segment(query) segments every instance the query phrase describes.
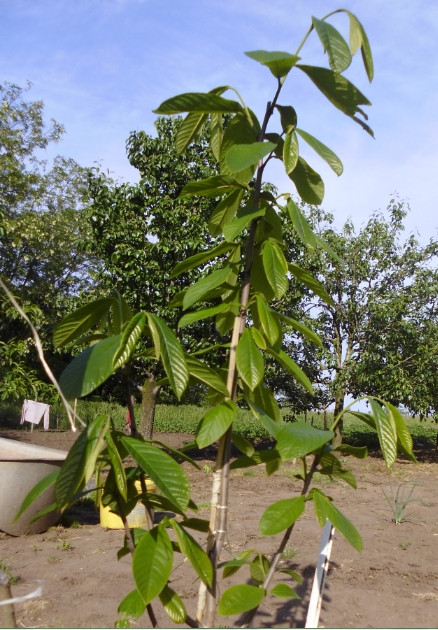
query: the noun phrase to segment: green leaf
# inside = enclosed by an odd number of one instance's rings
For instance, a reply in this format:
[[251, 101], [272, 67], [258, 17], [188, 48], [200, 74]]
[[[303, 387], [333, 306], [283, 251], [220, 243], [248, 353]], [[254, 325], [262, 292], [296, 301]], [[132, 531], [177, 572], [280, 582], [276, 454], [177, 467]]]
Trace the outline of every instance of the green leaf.
[[286, 274], [288, 269], [287, 262], [281, 249], [278, 244], [266, 241], [263, 246], [262, 256], [263, 264], [267, 278], [274, 292], [275, 297], [279, 299], [284, 295], [288, 288], [289, 284]]
[[180, 194], [180, 198], [192, 196], [196, 196], [219, 197], [225, 194], [244, 189], [244, 186], [231, 176], [221, 175], [216, 175], [205, 179], [190, 182], [184, 186]]
[[218, 95], [211, 93], [184, 93], [166, 100], [153, 112], [157, 114], [177, 114], [187, 112], [210, 113], [218, 112], [219, 113], [233, 113], [242, 111], [242, 106], [236, 101], [226, 99]]
[[290, 197], [287, 202], [287, 209], [295, 229], [299, 237], [303, 243], [310, 251], [314, 251], [316, 247], [316, 237], [305, 216], [293, 200]]
[[269, 571], [269, 562], [267, 558], [262, 554], [257, 554], [254, 560], [250, 564], [250, 573], [252, 580], [257, 583], [255, 584], [262, 585]]
[[228, 429], [232, 424], [235, 419], [237, 412], [237, 408], [234, 402], [229, 400], [223, 402], [206, 412], [199, 425], [196, 434], [196, 442], [199, 448], [203, 448], [217, 441]]
[[183, 309], [186, 310], [201, 299], [204, 296], [212, 290], [227, 282], [232, 271], [232, 266], [228, 264], [221, 268], [216, 270], [206, 276], [202, 277], [189, 287], [183, 298]]
[[297, 592], [288, 585], [283, 583], [279, 583], [274, 588], [269, 591], [269, 594], [280, 598], [297, 599], [301, 599]]
[[341, 452], [359, 459], [363, 459], [367, 457], [368, 453], [368, 450], [366, 446], [359, 447], [355, 447], [350, 445], [345, 444], [341, 444], [332, 450]]
[[279, 79], [284, 78], [301, 58], [286, 52], [257, 50], [244, 53], [252, 59], [268, 67], [274, 76]]
[[223, 134], [223, 127], [222, 114], [218, 113], [212, 113], [210, 119], [210, 146], [214, 156], [219, 163], [220, 160], [221, 149]]
[[109, 424], [109, 419], [107, 415], [102, 415], [95, 418], [79, 436], [69, 451], [65, 461], [59, 473], [55, 487], [55, 496], [59, 509], [64, 509], [72, 499], [82, 486], [86, 485], [93, 475], [97, 459], [100, 453], [105, 435], [108, 430]]
[[109, 378], [114, 373], [113, 364], [114, 358], [120, 346], [122, 335], [120, 334], [102, 340], [88, 348], [73, 359], [65, 369], [61, 375], [59, 382], [61, 388], [67, 399], [79, 398], [90, 393]]
[[245, 388], [245, 398], [252, 402], [272, 419], [279, 423], [281, 416], [281, 412], [277, 402], [269, 387], [262, 383], [252, 392], [247, 388]]
[[232, 435], [232, 441], [235, 446], [239, 449], [239, 451], [249, 457], [253, 455], [255, 451], [253, 444], [251, 442], [241, 435], [233, 432]]
[[213, 248], [199, 253], [189, 257], [177, 264], [173, 269], [170, 278], [174, 278], [187, 271], [195, 267], [201, 266], [203, 264], [222, 255], [232, 249], [232, 244], [224, 242]]
[[[297, 123], [297, 115], [295, 109], [291, 106], [287, 106], [275, 105], [276, 109], [280, 112], [280, 120], [283, 132], [286, 133], [293, 131], [296, 127]], [[281, 140], [280, 136], [277, 137]]]
[[335, 153], [324, 144], [317, 139], [313, 136], [303, 130], [297, 128], [296, 131], [316, 152], [330, 167], [338, 176], [342, 175], [343, 171], [343, 166], [341, 161]]
[[314, 343], [320, 347], [324, 347], [322, 341], [319, 335], [309, 328], [300, 322], [294, 319], [280, 313], [278, 313], [278, 317], [287, 324], [295, 330], [299, 332], [310, 341]]
[[245, 399], [250, 409], [255, 416], [272, 436], [276, 439], [279, 431], [284, 424], [284, 422], [279, 419], [275, 420], [269, 415], [255, 402], [245, 397]]
[[234, 559], [229, 561], [221, 562], [218, 568], [223, 568], [223, 578], [229, 577], [235, 574], [241, 567], [249, 564], [249, 560], [250, 556], [254, 553], [254, 549], [249, 549], [238, 553]]
[[253, 165], [257, 165], [260, 160], [271, 152], [276, 148], [276, 144], [269, 142], [255, 142], [250, 144], [235, 144], [229, 148], [225, 155], [225, 162], [227, 166], [233, 173], [241, 171]]
[[168, 617], [176, 624], [184, 624], [187, 614], [184, 604], [180, 597], [173, 589], [166, 585], [159, 595], [160, 600]]
[[341, 75], [325, 68], [300, 64], [296, 66], [305, 73], [332, 104], [348, 116], [353, 117], [358, 111], [359, 105], [371, 105], [370, 101], [349, 81]]
[[226, 158], [229, 151], [233, 146], [246, 144], [250, 145], [258, 141], [260, 130], [260, 125], [255, 115], [249, 110], [246, 112], [242, 112], [235, 115], [227, 124], [224, 133], [222, 141], [220, 161], [220, 172], [224, 175], [231, 175], [246, 188], [252, 177], [255, 171], [256, 165], [252, 164], [237, 172], [233, 171], [228, 167]]
[[299, 156], [299, 147], [298, 140], [296, 135], [295, 130], [287, 131], [284, 141], [283, 148], [283, 161], [286, 172], [288, 175], [296, 168]]
[[224, 224], [231, 222], [234, 218], [239, 208], [243, 195], [243, 190], [237, 189], [230, 193], [220, 201], [210, 216], [208, 227], [211, 235], [215, 237], [221, 234]]
[[119, 347], [113, 359], [113, 369], [114, 371], [126, 364], [130, 359], [137, 346], [137, 343], [141, 335], [146, 324], [146, 314], [142, 312], [136, 314], [126, 326], [123, 332]]
[[353, 56], [360, 46], [364, 66], [370, 83], [373, 80], [374, 70], [373, 60], [369, 41], [365, 31], [362, 25], [354, 14], [349, 11], [346, 11], [350, 19], [350, 45]]
[[229, 309], [229, 303], [224, 302], [216, 306], [187, 313], [182, 316], [178, 323], [178, 328], [182, 328], [191, 324], [198, 321], [212, 317], [216, 315]]
[[321, 457], [319, 463], [319, 472], [330, 477], [330, 479], [337, 478], [341, 479], [356, 489], [357, 485], [354, 475], [349, 471], [343, 468], [340, 462], [333, 452], [327, 451]]
[[105, 314], [109, 312], [113, 302], [113, 298], [103, 298], [92, 302], [78, 309], [69, 315], [56, 325], [53, 335], [53, 344], [55, 349], [62, 347], [79, 338], [84, 333], [91, 329], [94, 325], [98, 323]]
[[341, 263], [343, 263], [341, 259], [333, 249], [321, 238], [317, 235], [315, 235], [317, 244], [320, 248], [327, 252], [336, 262]]
[[132, 562], [132, 570], [137, 589], [146, 605], [150, 603], [155, 597], [157, 597], [166, 585], [172, 569], [173, 561], [173, 554], [172, 545], [166, 530], [160, 524], [151, 530], [145, 532], [135, 549]]
[[385, 401], [385, 406], [389, 415], [391, 415], [395, 424], [397, 437], [399, 441], [401, 449], [405, 455], [415, 462], [416, 460], [413, 450], [413, 440], [408, 428], [402, 416], [396, 407]]
[[266, 300], [260, 295], [255, 295], [256, 318], [257, 322], [267, 341], [272, 345], [278, 344], [281, 340], [281, 327], [276, 313], [266, 304]]
[[141, 616], [145, 611], [146, 605], [137, 589], [134, 589], [125, 597], [119, 605], [118, 609], [118, 613], [123, 614], [130, 617], [137, 618]]
[[347, 43], [338, 31], [329, 23], [322, 20], [312, 17], [312, 23], [322, 43], [324, 50], [328, 55], [330, 66], [334, 72], [341, 73], [347, 69], [351, 63], [352, 59], [349, 47]]
[[127, 501], [127, 481], [122, 459], [110, 431], [107, 431], [105, 436], [108, 452], [111, 462], [113, 472], [115, 477], [118, 490], [124, 501]]
[[148, 321], [152, 334], [158, 360], [160, 357], [172, 388], [179, 399], [182, 396], [188, 383], [189, 376], [184, 353], [180, 343], [175, 335], [165, 323], [158, 317], [151, 313], [147, 313]]
[[163, 495], [179, 507], [182, 512], [186, 511], [190, 498], [190, 483], [184, 470], [172, 457], [162, 450], [150, 444], [138, 440], [128, 436], [124, 436], [120, 439], [127, 450], [156, 485]]
[[261, 353], [255, 344], [249, 330], [245, 328], [237, 345], [236, 352], [236, 363], [239, 375], [252, 392], [263, 380], [264, 372], [264, 361]]
[[242, 613], [258, 607], [262, 602], [266, 594], [265, 590], [262, 588], [244, 584], [230, 587], [224, 592], [219, 601], [218, 608], [218, 614], [222, 616], [232, 615]]
[[182, 154], [192, 141], [196, 140], [199, 136], [207, 118], [207, 114], [194, 112], [190, 112], [185, 118], [177, 132], [175, 142], [176, 149], [178, 154]]
[[272, 536], [289, 528], [300, 516], [304, 512], [305, 504], [305, 499], [303, 495], [292, 499], [286, 499], [278, 501], [272, 504], [266, 509], [261, 518], [259, 524], [259, 533], [263, 536]]
[[309, 273], [294, 263], [289, 263], [288, 266], [289, 271], [302, 283], [309, 288], [312, 292], [320, 297], [323, 301], [332, 306], [334, 306], [334, 303], [332, 299], [321, 284]]
[[224, 395], [225, 397], [229, 395], [226, 384], [221, 377], [220, 373], [206, 364], [193, 357], [188, 356], [186, 359], [187, 366], [191, 377]]
[[280, 348], [272, 346], [268, 346], [267, 351], [281, 364], [283, 368], [297, 380], [310, 394], [314, 394], [313, 388], [311, 383], [307, 376], [299, 366]]
[[125, 298], [117, 291], [113, 299], [112, 308], [112, 320], [113, 326], [111, 331], [113, 335], [117, 334], [122, 333], [125, 326], [133, 317], [132, 312]]
[[288, 173], [289, 178], [294, 182], [298, 193], [304, 202], [314, 205], [320, 205], [324, 197], [325, 190], [323, 181], [318, 173], [312, 169], [302, 157], [298, 157], [297, 163], [295, 168], [292, 172]]
[[328, 498], [327, 496], [317, 489], [312, 489], [312, 497], [314, 501], [314, 505], [315, 511], [318, 521], [321, 526], [325, 525], [327, 519], [331, 522], [334, 527], [342, 534], [353, 548], [360, 552], [362, 551], [362, 540], [360, 534], [354, 526], [333, 504]]
[[251, 206], [245, 206], [247, 207], [240, 208], [237, 214], [230, 223], [223, 224], [223, 232], [227, 241], [232, 241], [255, 219], [265, 214], [265, 207], [254, 208]]
[[208, 586], [212, 586], [213, 576], [213, 568], [210, 559], [206, 553], [194, 539], [172, 518], [171, 524], [176, 534], [181, 551], [187, 558], [202, 582]]
[[317, 429], [304, 422], [295, 422], [283, 425], [277, 433], [277, 448], [283, 460], [293, 459], [307, 455], [317, 450], [332, 440], [334, 436], [334, 432]]
[[29, 492], [24, 499], [15, 517], [13, 518], [16, 522], [26, 509], [48, 488], [55, 484], [60, 471], [59, 469], [53, 471], [46, 476], [37, 483]]
[[397, 457], [397, 436], [396, 427], [393, 415], [385, 412], [378, 402], [371, 398], [368, 398], [372, 411], [373, 419], [374, 419], [381, 449], [387, 467], [391, 468], [395, 462]]

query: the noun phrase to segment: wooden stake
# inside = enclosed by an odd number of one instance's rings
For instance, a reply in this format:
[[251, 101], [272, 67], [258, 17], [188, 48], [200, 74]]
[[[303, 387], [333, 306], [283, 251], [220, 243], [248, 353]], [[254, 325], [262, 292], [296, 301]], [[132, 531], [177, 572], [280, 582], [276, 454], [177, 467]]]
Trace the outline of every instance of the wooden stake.
[[320, 549], [316, 567], [305, 627], [306, 628], [318, 628], [319, 619], [326, 577], [328, 569], [333, 540], [335, 529], [328, 519], [322, 532]]

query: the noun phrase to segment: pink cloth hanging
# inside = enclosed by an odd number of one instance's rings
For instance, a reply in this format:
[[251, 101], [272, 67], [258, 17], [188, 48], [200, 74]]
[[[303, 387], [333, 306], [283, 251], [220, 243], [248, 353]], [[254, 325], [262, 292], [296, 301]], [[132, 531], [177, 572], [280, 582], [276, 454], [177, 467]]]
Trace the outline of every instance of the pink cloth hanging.
[[25, 420], [34, 424], [39, 424], [39, 423], [43, 417], [43, 424], [44, 430], [49, 430], [49, 412], [50, 406], [46, 404], [30, 400], [25, 399], [23, 403], [20, 424], [23, 424]]

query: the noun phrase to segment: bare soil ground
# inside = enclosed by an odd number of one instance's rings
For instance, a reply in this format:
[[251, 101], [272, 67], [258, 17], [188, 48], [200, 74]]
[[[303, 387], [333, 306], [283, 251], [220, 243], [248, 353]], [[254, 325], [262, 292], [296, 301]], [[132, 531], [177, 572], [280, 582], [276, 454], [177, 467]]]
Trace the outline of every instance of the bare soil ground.
[[[320, 618], [320, 628], [438, 628], [438, 491], [437, 478], [438, 458], [434, 449], [417, 453], [418, 465], [399, 459], [390, 474], [377, 454], [362, 461], [346, 458], [345, 466], [355, 473], [358, 486], [357, 491], [343, 483], [319, 479], [319, 486], [334, 499], [339, 507], [360, 531], [365, 545], [360, 555], [336, 532]], [[117, 561], [116, 552], [123, 544], [123, 531], [102, 529], [93, 506], [87, 505], [70, 509], [63, 524], [41, 534], [15, 537], [0, 533], [0, 558], [20, 580], [12, 587], [14, 596], [24, 594], [33, 590], [35, 578], [45, 580], [42, 597], [16, 604], [17, 627], [85, 628], [112, 628], [119, 617], [117, 607], [123, 597], [134, 588], [129, 556]], [[231, 507], [227, 548], [224, 554], [224, 560], [241, 549], [254, 547], [266, 554], [272, 554], [279, 537], [268, 539], [258, 536], [258, 521], [264, 509], [275, 500], [296, 495], [299, 489], [292, 464], [267, 479], [263, 468], [232, 472]], [[268, 598], [260, 613], [252, 622], [253, 627], [304, 627], [321, 533], [310, 506], [298, 522], [282, 560], [283, 567], [297, 570], [303, 577], [302, 585], [293, 585], [301, 596], [300, 600]], [[213, 458], [198, 460], [200, 471], [184, 464], [192, 483], [192, 493], [200, 508], [200, 516], [208, 519]], [[68, 432], [18, 431], [0, 431], [0, 435], [67, 450], [76, 436]], [[395, 526], [385, 495], [405, 482], [418, 483], [412, 496], [418, 500], [406, 507], [407, 521]], [[182, 595], [189, 613], [194, 615], [198, 586], [189, 567], [182, 562], [175, 571], [172, 587]], [[176, 448], [191, 440], [193, 436], [165, 434], [155, 436]], [[160, 627], [172, 627], [171, 623], [158, 604], [156, 613]], [[150, 627], [150, 619], [146, 615], [132, 622], [132, 627]], [[235, 621], [219, 618], [216, 623], [223, 627]], [[236, 578], [246, 579], [243, 573]]]

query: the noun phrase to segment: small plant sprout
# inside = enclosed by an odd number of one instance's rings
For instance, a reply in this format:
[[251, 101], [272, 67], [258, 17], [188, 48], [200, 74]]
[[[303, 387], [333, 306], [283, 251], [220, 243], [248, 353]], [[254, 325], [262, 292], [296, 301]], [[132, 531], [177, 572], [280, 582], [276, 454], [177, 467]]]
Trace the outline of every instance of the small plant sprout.
[[395, 491], [393, 484], [390, 484], [390, 496], [383, 490], [384, 495], [391, 510], [393, 522], [398, 525], [404, 522], [409, 522], [418, 523], [420, 522], [412, 517], [412, 512], [407, 512], [406, 509], [410, 504], [415, 503], [425, 504], [425, 502], [420, 498], [412, 496], [415, 489], [419, 484], [407, 481], [400, 484]]

